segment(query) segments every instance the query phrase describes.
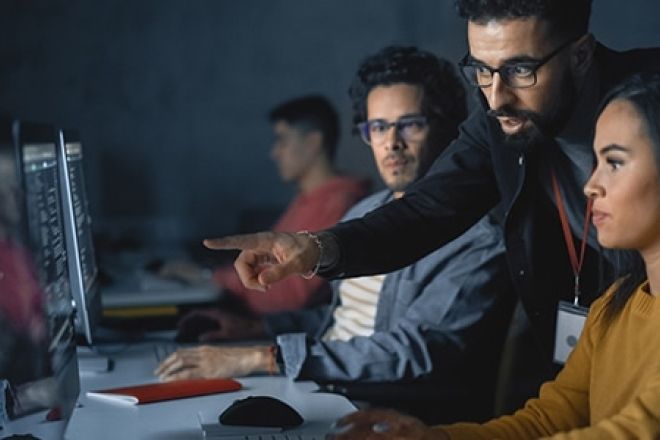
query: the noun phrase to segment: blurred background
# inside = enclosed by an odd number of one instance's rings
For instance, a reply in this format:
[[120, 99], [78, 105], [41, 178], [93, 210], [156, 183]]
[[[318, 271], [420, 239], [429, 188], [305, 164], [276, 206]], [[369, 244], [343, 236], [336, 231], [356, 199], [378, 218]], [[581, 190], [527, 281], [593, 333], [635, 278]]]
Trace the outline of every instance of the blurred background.
[[[19, 117], [80, 129], [85, 149], [85, 168], [95, 232], [100, 244], [127, 243], [149, 246], [195, 246], [202, 238], [269, 226], [291, 198], [296, 188], [282, 184], [269, 155], [272, 134], [266, 116], [270, 108], [285, 100], [308, 93], [324, 93], [342, 114], [342, 135], [338, 156], [339, 169], [371, 178], [377, 190], [380, 184], [368, 149], [351, 132], [351, 113], [347, 89], [360, 59], [388, 44], [416, 45], [457, 62], [466, 51], [465, 23], [456, 16], [452, 0], [110, 0], [106, 1], [76, 0], [41, 1], [1, 0], [0, 5], [0, 111]], [[660, 45], [660, 3], [656, 0], [595, 0], [591, 26], [598, 40], [615, 49]]]

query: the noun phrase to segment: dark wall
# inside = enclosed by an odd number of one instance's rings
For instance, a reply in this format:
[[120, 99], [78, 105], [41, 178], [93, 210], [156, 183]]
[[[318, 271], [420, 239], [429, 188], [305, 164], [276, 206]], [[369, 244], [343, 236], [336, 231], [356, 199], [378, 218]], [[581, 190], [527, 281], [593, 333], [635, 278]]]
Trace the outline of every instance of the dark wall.
[[[0, 109], [23, 118], [41, 120], [81, 129], [86, 149], [86, 167], [90, 198], [98, 232], [113, 238], [132, 236], [148, 242], [171, 244], [235, 231], [244, 212], [264, 208], [263, 219], [252, 219], [257, 223], [271, 221], [268, 211], [282, 209], [295, 189], [281, 183], [269, 158], [271, 134], [265, 116], [270, 108], [285, 99], [311, 92], [326, 94], [343, 114], [343, 134], [337, 162], [342, 170], [378, 179], [368, 149], [350, 134], [350, 104], [345, 93], [357, 65], [364, 56], [389, 43], [420, 45], [455, 61], [465, 52], [465, 27], [448, 0], [220, 0], [70, 1], [35, 2], [23, 0], [0, 1]], [[627, 0], [623, 10], [619, 0], [595, 0], [592, 29], [598, 38], [614, 48], [660, 45], [660, 4], [655, 0]]]

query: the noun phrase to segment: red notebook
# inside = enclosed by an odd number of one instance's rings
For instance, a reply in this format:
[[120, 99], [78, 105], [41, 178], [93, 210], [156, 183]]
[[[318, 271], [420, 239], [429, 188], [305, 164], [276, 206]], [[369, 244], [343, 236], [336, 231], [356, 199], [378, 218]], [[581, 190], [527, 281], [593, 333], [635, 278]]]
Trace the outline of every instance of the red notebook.
[[169, 382], [148, 384], [118, 388], [90, 391], [86, 393], [87, 396], [106, 400], [137, 405], [175, 399], [185, 398], [225, 392], [237, 391], [242, 387], [240, 383], [232, 379], [195, 379], [193, 380], [184, 380]]

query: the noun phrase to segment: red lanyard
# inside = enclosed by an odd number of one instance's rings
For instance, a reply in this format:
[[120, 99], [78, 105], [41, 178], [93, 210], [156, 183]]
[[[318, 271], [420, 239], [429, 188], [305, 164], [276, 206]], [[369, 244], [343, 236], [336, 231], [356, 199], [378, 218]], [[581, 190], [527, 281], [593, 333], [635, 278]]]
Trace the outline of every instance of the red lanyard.
[[551, 174], [553, 190], [561, 222], [564, 237], [568, 251], [570, 261], [574, 276], [574, 305], [578, 305], [580, 292], [579, 285], [579, 277], [581, 269], [583, 265], [590, 222], [593, 201], [590, 197], [587, 201], [586, 210], [584, 218], [583, 232], [579, 258], [578, 258], [575, 244], [574, 242], [560, 190], [554, 170], [552, 170]]

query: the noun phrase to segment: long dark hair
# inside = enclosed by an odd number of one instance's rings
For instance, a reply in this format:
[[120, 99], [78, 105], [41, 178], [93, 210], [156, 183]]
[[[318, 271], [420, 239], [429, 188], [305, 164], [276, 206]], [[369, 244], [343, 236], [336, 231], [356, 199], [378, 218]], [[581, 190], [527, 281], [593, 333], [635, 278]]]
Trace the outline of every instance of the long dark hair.
[[[656, 166], [660, 173], [660, 73], [643, 73], [632, 76], [610, 91], [601, 103], [598, 113], [599, 116], [606, 106], [613, 101], [618, 100], [627, 101], [635, 107], [642, 119], [643, 124], [651, 141], [653, 151], [656, 161]], [[647, 277], [645, 264], [639, 252], [629, 250], [616, 252], [615, 269], [620, 280], [606, 306], [606, 317], [613, 320], [621, 311], [630, 297]]]

